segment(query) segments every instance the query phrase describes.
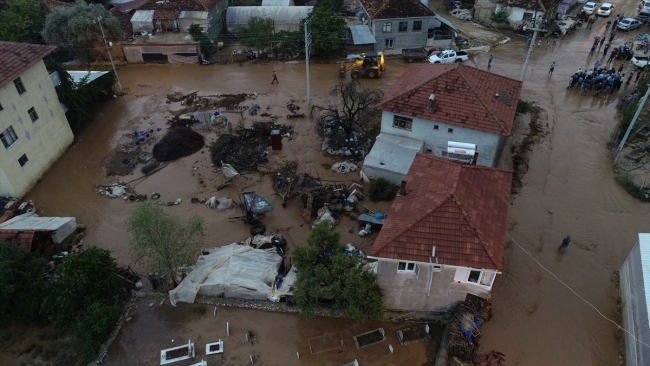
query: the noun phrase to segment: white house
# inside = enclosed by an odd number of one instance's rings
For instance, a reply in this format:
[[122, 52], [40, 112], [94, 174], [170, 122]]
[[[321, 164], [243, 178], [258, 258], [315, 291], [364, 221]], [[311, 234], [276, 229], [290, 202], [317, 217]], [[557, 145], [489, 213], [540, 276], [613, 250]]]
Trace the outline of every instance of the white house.
[[43, 60], [49, 54], [57, 48], [52, 46], [6, 42], [0, 42], [0, 196], [23, 197], [42, 175], [65, 151], [73, 141], [74, 137]]
[[629, 366], [640, 366], [650, 364], [650, 349], [641, 342], [650, 343], [650, 233], [638, 233], [638, 240], [620, 269], [620, 292], [624, 329], [633, 334], [633, 336], [625, 331], [625, 364]]
[[384, 306], [390, 310], [427, 311], [446, 310], [459, 301], [463, 301], [468, 293], [484, 298], [488, 297], [497, 275], [503, 266], [503, 254], [512, 176], [512, 171], [459, 163], [443, 158], [422, 154], [417, 154], [404, 180], [403, 193], [394, 200], [368, 258], [377, 260], [377, 280], [384, 293]]
[[[413, 153], [409, 151], [415, 146], [421, 146], [420, 152], [436, 156], [448, 156], [448, 148], [450, 141], [475, 145], [478, 155], [476, 164], [493, 167], [498, 161], [506, 137], [511, 135], [522, 83], [516, 80], [460, 64], [416, 64], [410, 66], [390, 88], [375, 108], [382, 111], [381, 132], [375, 145], [364, 160], [363, 171], [371, 179], [384, 178], [398, 185], [411, 163], [404, 163], [404, 157], [401, 152], [408, 151], [412, 162]], [[400, 169], [392, 168], [394, 161], [399, 161]], [[390, 149], [387, 144], [400, 145]]]

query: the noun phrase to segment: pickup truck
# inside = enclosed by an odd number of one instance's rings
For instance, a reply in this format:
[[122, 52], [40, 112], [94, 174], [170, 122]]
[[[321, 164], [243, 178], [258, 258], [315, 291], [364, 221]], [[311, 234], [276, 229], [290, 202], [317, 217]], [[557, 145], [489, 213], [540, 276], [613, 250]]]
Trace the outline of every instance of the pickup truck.
[[636, 52], [638, 53], [635, 53], [630, 62], [635, 66], [641, 68], [645, 66], [649, 63], [649, 59], [648, 55], [641, 53]]
[[456, 62], [461, 63], [464, 61], [468, 60], [468, 56], [466, 52], [462, 51], [457, 52], [453, 50], [444, 50], [436, 54], [429, 55], [428, 61], [433, 64], [438, 63], [447, 63]]
[[427, 59], [428, 55], [429, 55], [429, 51], [424, 48], [412, 48], [410, 49], [402, 49], [402, 54], [404, 58], [407, 62], [411, 63], [415, 60], [422, 60]]

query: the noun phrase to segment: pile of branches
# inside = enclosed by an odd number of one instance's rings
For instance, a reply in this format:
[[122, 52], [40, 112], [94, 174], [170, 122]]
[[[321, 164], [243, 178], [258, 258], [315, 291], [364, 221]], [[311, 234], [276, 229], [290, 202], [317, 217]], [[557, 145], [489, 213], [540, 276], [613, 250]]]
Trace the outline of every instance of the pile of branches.
[[205, 141], [203, 136], [189, 128], [183, 127], [176, 127], [178, 128], [171, 129], [159, 142], [154, 145], [152, 153], [157, 161], [162, 162], [171, 161], [182, 157], [191, 155], [197, 152], [205, 146]]
[[448, 326], [450, 327], [448, 353], [449, 357], [455, 357], [460, 360], [466, 362], [470, 362], [474, 360], [474, 354], [478, 348], [478, 342], [480, 338], [480, 326], [491, 318], [491, 307], [487, 301], [474, 295], [468, 294], [464, 302], [459, 303], [453, 312], [454, 316], [453, 320]]
[[266, 149], [270, 144], [270, 135], [272, 130], [280, 130], [282, 135], [293, 132], [293, 126], [289, 125], [281, 125], [271, 122], [255, 122], [252, 129], [239, 128], [235, 130], [233, 134], [222, 134], [210, 147], [212, 161], [216, 166], [220, 166], [224, 163], [230, 164], [238, 171], [252, 170], [256, 169], [259, 165], [266, 163], [268, 153]]
[[322, 118], [317, 120], [316, 129], [321, 140], [323, 141], [322, 148], [328, 155], [350, 157], [363, 158], [371, 149], [373, 142], [366, 134], [359, 125], [348, 123], [345, 118], [328, 120]]

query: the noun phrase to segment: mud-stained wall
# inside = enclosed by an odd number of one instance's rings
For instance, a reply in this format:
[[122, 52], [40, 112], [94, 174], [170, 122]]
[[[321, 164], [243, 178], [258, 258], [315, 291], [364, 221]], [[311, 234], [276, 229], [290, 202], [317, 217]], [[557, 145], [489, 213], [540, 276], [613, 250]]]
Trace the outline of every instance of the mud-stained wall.
[[[476, 164], [480, 165], [494, 167], [498, 161], [498, 154], [500, 150], [501, 140], [505, 137], [495, 134], [461, 127], [440, 122], [430, 121], [414, 117], [406, 116], [413, 119], [411, 130], [402, 129], [393, 127], [393, 119], [395, 114], [391, 112], [382, 111], [382, 119], [381, 132], [417, 140], [424, 141], [424, 152], [436, 156], [442, 156], [443, 151], [447, 151], [448, 141], [476, 144], [479, 157]], [[438, 130], [433, 128], [438, 125]]]
[[383, 289], [385, 307], [390, 310], [429, 311], [444, 311], [459, 301], [463, 301], [468, 293], [485, 298], [489, 295], [489, 290], [472, 284], [454, 281], [455, 274], [458, 268], [454, 267], [443, 266], [441, 271], [433, 270], [430, 265], [417, 263], [418, 269], [415, 273], [397, 273], [397, 260], [379, 260], [377, 270], [377, 278], [379, 286]]
[[[0, 132], [5, 131], [11, 126], [14, 130], [17, 140], [6, 149], [4, 145], [0, 145], [0, 168], [6, 176], [6, 180], [0, 178], [0, 195], [9, 195], [21, 197], [29, 190], [58, 157], [62, 155], [72, 142], [74, 137], [42, 59], [19, 76], [26, 90], [21, 96], [11, 80], [0, 89], [0, 99], [3, 109], [0, 113]], [[33, 107], [39, 119], [33, 122], [28, 111]], [[22, 167], [18, 160], [25, 154], [28, 160]]]

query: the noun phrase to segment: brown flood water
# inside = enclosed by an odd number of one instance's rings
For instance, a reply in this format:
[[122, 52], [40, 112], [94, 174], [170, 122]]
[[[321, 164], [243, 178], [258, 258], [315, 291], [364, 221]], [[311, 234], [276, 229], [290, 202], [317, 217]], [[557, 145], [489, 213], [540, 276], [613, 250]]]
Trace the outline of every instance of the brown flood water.
[[[636, 240], [637, 233], [648, 230], [649, 207], [629, 197], [613, 178], [609, 151], [606, 146], [617, 124], [615, 104], [627, 92], [623, 90], [604, 99], [580, 96], [578, 90], [566, 90], [569, 76], [581, 65], [593, 64], [597, 58], [587, 59], [592, 37], [605, 29], [602, 21], [591, 31], [581, 29], [559, 41], [553, 50], [537, 49], [533, 55], [522, 94], [522, 99], [535, 102], [545, 110], [549, 120], [544, 125], [546, 134], [530, 153], [530, 169], [524, 179], [521, 191], [513, 197], [509, 218], [509, 235], [546, 267], [608, 317], [616, 316], [616, 289], [611, 280]], [[123, 67], [118, 72], [128, 95], [101, 106], [72, 149], [57, 162], [28, 196], [48, 215], [72, 215], [90, 227], [86, 242], [113, 250], [120, 264], [129, 264], [124, 222], [133, 204], [100, 196], [94, 193], [94, 183], [115, 181], [104, 177], [99, 161], [124, 135], [137, 128], [165, 127], [166, 109], [179, 107], [165, 104], [165, 94], [179, 90], [186, 92], [198, 90], [204, 95], [246, 92], [267, 93], [253, 102], [271, 107], [272, 114], [287, 115], [285, 103], [293, 97], [306, 112], [304, 64], [271, 63], [258, 65], [196, 66], [149, 65]], [[619, 365], [614, 325], [603, 318], [545, 271], [512, 242], [508, 241], [503, 272], [496, 282], [492, 297], [494, 316], [482, 329], [482, 350], [496, 349], [508, 355], [507, 365]], [[135, 186], [140, 193], [160, 192], [166, 202], [182, 197], [182, 204], [168, 209], [185, 217], [197, 213], [206, 219], [208, 227], [207, 247], [243, 240], [248, 234], [248, 227], [240, 222], [227, 222], [236, 212], [217, 212], [189, 202], [190, 197], [235, 197], [240, 188], [232, 185], [217, 193], [215, 188], [224, 178], [210, 167], [209, 154], [205, 152], [181, 159]], [[301, 171], [319, 174], [322, 178], [352, 181], [357, 175], [344, 176], [326, 170], [321, 163], [335, 161], [322, 156], [319, 143], [309, 120], [294, 120], [297, 133], [292, 141], [283, 140], [285, 148], [273, 158], [298, 159]], [[263, 193], [277, 208], [263, 220], [270, 232], [280, 231], [287, 235], [291, 246], [303, 242], [309, 231], [307, 225], [300, 225], [300, 204], [296, 198], [285, 208], [280, 207], [278, 197], [272, 195], [271, 178], [248, 175], [239, 182], [241, 186]], [[284, 321], [287, 326], [270, 338], [282, 339], [286, 333], [301, 335], [291, 346], [260, 350], [269, 365], [281, 365], [271, 360], [289, 360], [309, 335], [306, 329], [317, 329], [330, 321], [294, 317]], [[493, 50], [492, 72], [518, 79], [524, 57], [525, 38], [514, 40]], [[323, 103], [329, 88], [337, 82], [336, 65], [321, 64], [311, 66], [313, 104]], [[401, 60], [389, 60], [387, 72], [379, 81], [363, 80], [364, 85], [386, 88], [407, 68]], [[343, 219], [340, 227], [344, 242], [351, 242], [368, 252], [373, 238], [358, 238], [356, 224]], [[232, 311], [244, 321], [269, 328], [281, 314]], [[146, 364], [158, 349], [170, 345], [166, 337], [144, 354], [124, 343], [124, 353]], [[572, 242], [566, 254], [559, 256], [555, 251], [565, 235], [571, 235]], [[152, 330], [136, 337], [162, 337], [153, 318], [147, 318]], [[486, 67], [488, 54], [475, 57], [476, 65]], [[277, 71], [280, 85], [270, 85], [272, 69]], [[548, 64], [558, 62], [553, 77], [547, 77]], [[194, 328], [194, 322], [181, 322], [178, 327]], [[384, 213], [388, 204], [373, 206]], [[396, 357], [396, 364], [411, 365]]]

